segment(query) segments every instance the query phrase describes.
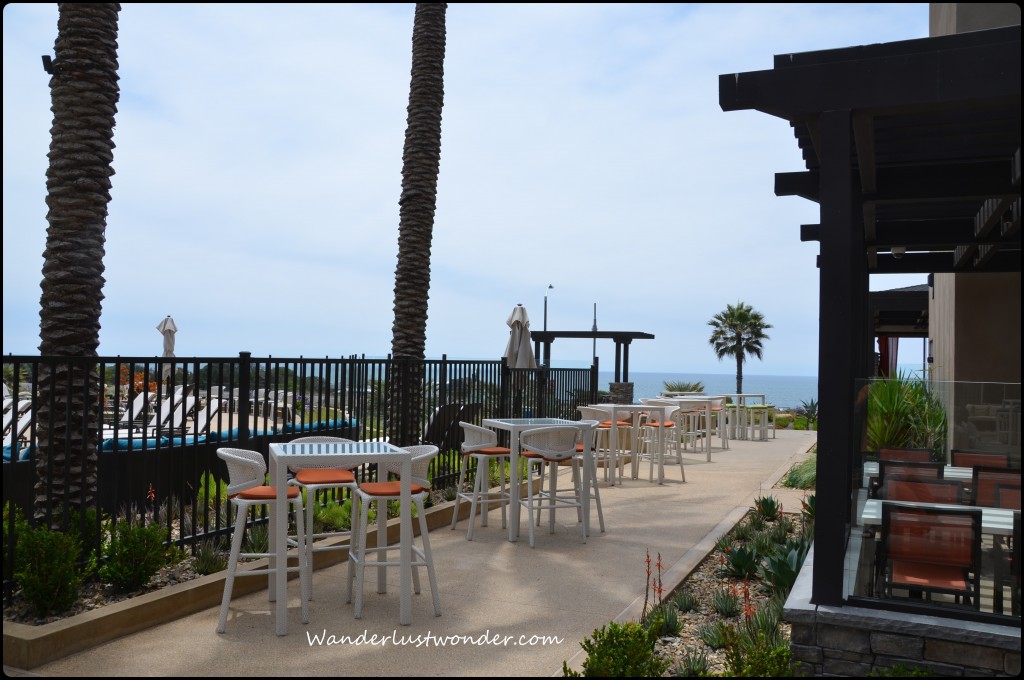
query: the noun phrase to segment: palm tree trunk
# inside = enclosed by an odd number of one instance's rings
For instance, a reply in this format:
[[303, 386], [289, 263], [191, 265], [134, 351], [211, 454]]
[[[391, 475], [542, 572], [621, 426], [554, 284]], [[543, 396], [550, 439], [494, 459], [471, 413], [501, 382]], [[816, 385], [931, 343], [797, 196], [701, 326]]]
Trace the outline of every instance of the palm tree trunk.
[[[44, 356], [96, 357], [99, 340], [107, 206], [110, 200], [115, 114], [119, 97], [117, 51], [119, 3], [85, 4], [61, 3], [50, 84], [53, 118], [47, 175], [48, 230], [44, 259], [40, 316], [40, 353]], [[95, 505], [97, 459], [99, 376], [94, 365], [43, 364], [39, 376], [39, 402], [36, 406], [38, 449], [36, 456], [35, 517], [56, 523], [55, 513], [62, 503], [82, 509]]]
[[744, 355], [742, 347], [738, 347], [736, 354], [736, 361], [737, 365], [736, 378], [736, 386], [737, 394], [742, 394], [743, 367], [744, 359]]
[[414, 20], [412, 68], [406, 137], [403, 155], [403, 177], [400, 204], [399, 248], [396, 272], [392, 355], [394, 366], [390, 391], [391, 401], [389, 435], [392, 443], [407, 445], [417, 443], [421, 396], [421, 370], [425, 352], [426, 327], [430, 280], [430, 254], [436, 199], [441, 140], [441, 116], [443, 104], [443, 66], [445, 50], [445, 21], [446, 3], [417, 3]]

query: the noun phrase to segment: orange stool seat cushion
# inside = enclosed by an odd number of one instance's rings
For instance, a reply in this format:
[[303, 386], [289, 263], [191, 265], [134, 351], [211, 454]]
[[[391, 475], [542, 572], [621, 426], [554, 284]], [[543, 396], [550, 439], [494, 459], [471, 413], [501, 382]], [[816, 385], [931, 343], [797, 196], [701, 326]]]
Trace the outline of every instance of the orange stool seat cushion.
[[[362, 484], [358, 487], [361, 491], [370, 496], [400, 496], [400, 481], [389, 481], [387, 482], [370, 482]], [[410, 488], [411, 494], [424, 493], [429, 489], [413, 482]]]
[[[276, 497], [276, 489], [272, 486], [261, 485], [241, 492], [232, 497], [250, 500], [257, 500], [274, 501]], [[299, 493], [298, 487], [289, 487], [287, 490], [287, 498], [292, 499], [298, 497]]]
[[295, 479], [302, 484], [313, 485], [355, 483], [355, 474], [348, 470], [324, 468], [306, 468], [298, 471], [295, 475]]

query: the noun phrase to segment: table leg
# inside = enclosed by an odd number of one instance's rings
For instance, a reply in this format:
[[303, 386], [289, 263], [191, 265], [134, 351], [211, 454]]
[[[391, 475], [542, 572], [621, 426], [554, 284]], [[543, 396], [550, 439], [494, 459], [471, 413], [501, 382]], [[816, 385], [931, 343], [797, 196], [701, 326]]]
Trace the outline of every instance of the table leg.
[[400, 625], [411, 625], [411, 586], [412, 538], [413, 534], [412, 523], [411, 478], [411, 456], [402, 463], [400, 490], [400, 501], [401, 505], [400, 524]]
[[510, 440], [509, 447], [511, 452], [510, 459], [510, 518], [508, 529], [508, 541], [517, 541], [519, 535], [520, 513], [521, 481], [519, 477], [520, 461], [519, 432], [514, 429], [510, 432]]
[[273, 576], [273, 582], [269, 584], [270, 600], [276, 601], [275, 612], [276, 635], [286, 635], [288, 626], [287, 617], [287, 516], [288, 505], [286, 490], [287, 475], [283, 459], [277, 458], [271, 468], [271, 483], [276, 491], [276, 500], [270, 530], [271, 551], [277, 556], [270, 559], [270, 567], [275, 569]]

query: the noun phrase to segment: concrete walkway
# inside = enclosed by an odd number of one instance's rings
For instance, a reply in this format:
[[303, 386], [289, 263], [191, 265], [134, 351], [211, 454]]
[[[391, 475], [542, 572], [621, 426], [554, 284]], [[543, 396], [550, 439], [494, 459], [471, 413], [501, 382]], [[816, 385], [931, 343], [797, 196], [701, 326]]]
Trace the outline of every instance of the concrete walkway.
[[[217, 607], [109, 643], [21, 674], [52, 676], [413, 676], [560, 675], [563, 659], [576, 669], [583, 661], [580, 641], [611, 620], [637, 619], [644, 601], [646, 552], [660, 554], [667, 571], [663, 583], [669, 591], [703, 560], [718, 536], [729, 530], [760, 495], [776, 495], [787, 511], [798, 511], [803, 492], [771, 487], [795, 463], [805, 458], [816, 434], [783, 429], [767, 442], [732, 441], [728, 451], [714, 450], [709, 464], [702, 454], [685, 454], [687, 483], [680, 482], [678, 467], [667, 467], [665, 485], [650, 484], [642, 467], [640, 480], [627, 480], [621, 488], [603, 485], [600, 491], [608, 530], [581, 543], [572, 513], [562, 512], [553, 535], [542, 526], [534, 549], [529, 548], [524, 517], [522, 537], [516, 544], [506, 541], [499, 514], [493, 510], [489, 528], [477, 527], [473, 542], [466, 541], [466, 519], [454, 530], [436, 529], [430, 535], [439, 582], [443, 616], [434, 618], [425, 573], [422, 594], [413, 597], [413, 624], [398, 626], [398, 574], [389, 569], [389, 593], [374, 593], [375, 576], [368, 573], [361, 621], [353, 619], [352, 606], [345, 603], [345, 564], [315, 571], [310, 624], [301, 624], [297, 581], [290, 582], [289, 636], [275, 636], [271, 607], [264, 591], [234, 599], [225, 635], [216, 634]], [[385, 643], [341, 642], [341, 637], [393, 637]], [[438, 647], [437, 637], [464, 636], [471, 639]], [[310, 639], [327, 635], [327, 645]]]

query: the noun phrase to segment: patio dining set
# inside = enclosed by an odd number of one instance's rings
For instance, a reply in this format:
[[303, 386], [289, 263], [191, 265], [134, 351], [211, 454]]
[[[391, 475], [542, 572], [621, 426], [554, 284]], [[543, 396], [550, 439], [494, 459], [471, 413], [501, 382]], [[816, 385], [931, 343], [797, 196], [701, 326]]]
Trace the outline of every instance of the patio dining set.
[[[336, 437], [312, 436], [270, 445], [269, 464], [260, 452], [221, 447], [216, 454], [227, 463], [230, 479], [228, 491], [237, 513], [217, 631], [226, 632], [234, 579], [240, 575], [257, 575], [269, 578], [269, 597], [275, 604], [276, 634], [287, 635], [287, 573], [299, 573], [302, 620], [308, 624], [314, 552], [345, 548], [348, 552], [347, 601], [353, 604], [353, 616], [360, 619], [366, 567], [377, 570], [377, 593], [387, 592], [386, 570], [391, 566], [400, 569], [399, 621], [403, 626], [412, 623], [411, 595], [420, 592], [420, 572], [426, 570], [435, 616], [442, 615], [424, 503], [431, 490], [428, 468], [440, 449], [433, 443], [399, 447], [385, 441], [356, 441]], [[477, 520], [485, 528], [491, 509], [500, 509], [503, 532], [511, 543], [519, 540], [522, 510], [526, 509], [529, 547], [537, 546], [536, 532], [546, 514], [549, 533], [555, 533], [555, 513], [567, 509], [575, 515], [582, 543], [592, 534], [591, 509], [596, 509], [598, 531], [606, 531], [598, 469], [603, 467], [606, 482], [620, 486], [629, 461], [632, 479], [639, 478], [641, 459], [650, 460], [648, 479], [665, 484], [664, 461], [674, 455], [680, 466], [680, 482], [686, 482], [681, 453], [684, 449], [705, 454], [709, 462], [714, 432], [722, 449], [728, 448], [729, 414], [738, 417], [739, 410], [718, 405], [718, 398], [689, 396], [628, 405], [604, 404], [578, 407], [582, 419], [546, 418], [485, 418], [478, 424], [457, 419], [462, 460], [450, 527], [457, 528], [462, 503], [469, 503], [467, 540], [473, 540]], [[345, 488], [351, 495], [351, 527], [343, 531], [314, 533], [313, 511], [318, 493]], [[250, 506], [271, 504], [269, 550], [264, 553], [242, 553], [242, 538]], [[398, 501], [399, 542], [389, 542], [387, 501]], [[364, 463], [377, 465], [376, 481], [359, 481], [353, 471]], [[266, 568], [238, 571], [239, 558], [266, 558]], [[414, 540], [413, 517], [419, 518], [419, 540]], [[476, 469], [472, 487], [466, 485], [467, 472]], [[376, 546], [367, 545], [373, 522]], [[496, 466], [498, 483], [492, 487], [492, 468]], [[295, 514], [295, 522], [288, 522], [289, 507]], [[324, 541], [328, 538], [348, 538], [344, 541]], [[695, 427], [705, 428], [693, 437]]]

